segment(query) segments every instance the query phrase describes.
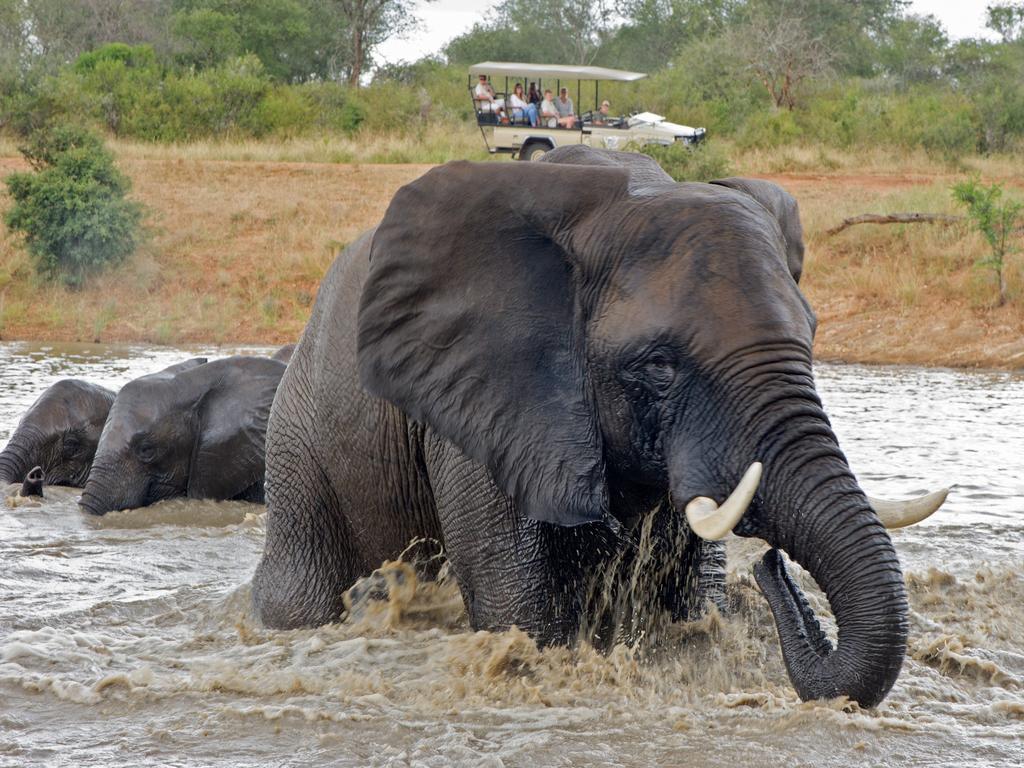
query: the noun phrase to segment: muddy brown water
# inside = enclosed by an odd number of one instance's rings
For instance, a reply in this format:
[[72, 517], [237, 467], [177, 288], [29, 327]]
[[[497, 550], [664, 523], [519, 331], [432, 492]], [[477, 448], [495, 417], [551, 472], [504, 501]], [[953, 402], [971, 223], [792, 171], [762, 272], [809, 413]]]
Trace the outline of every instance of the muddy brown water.
[[[279, 632], [260, 627], [249, 614], [249, 580], [261, 552], [265, 515], [261, 505], [177, 501], [89, 520], [76, 509], [77, 491], [54, 488], [41, 504], [0, 501], [0, 765], [305, 766], [794, 766], [1014, 766], [1024, 759], [1024, 375], [821, 364], [817, 370], [819, 387], [847, 453], [869, 493], [897, 497], [956, 482], [948, 505], [924, 525], [893, 534], [907, 575], [912, 610], [908, 658], [893, 692], [875, 711], [839, 702], [800, 703], [787, 681], [769, 612], [749, 573], [763, 546], [740, 539], [729, 541], [731, 615], [671, 627], [656, 647], [540, 651], [518, 631], [493, 634], [470, 631], [455, 587], [404, 580], [389, 604], [370, 603], [354, 619], [314, 630]], [[195, 353], [226, 354], [232, 350], [2, 344], [0, 348], [0, 442], [38, 392], [60, 377], [80, 376], [111, 387]], [[813, 591], [810, 600], [822, 613], [828, 609]]]

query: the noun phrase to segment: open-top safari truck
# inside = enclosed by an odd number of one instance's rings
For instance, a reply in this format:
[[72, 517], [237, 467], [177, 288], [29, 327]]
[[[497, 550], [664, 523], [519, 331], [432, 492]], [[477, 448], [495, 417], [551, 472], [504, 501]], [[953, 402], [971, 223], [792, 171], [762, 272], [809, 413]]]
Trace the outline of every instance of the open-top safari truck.
[[[600, 82], [631, 82], [645, 78], [646, 74], [600, 67], [532, 64], [505, 62], [483, 62], [469, 67], [469, 90], [479, 128], [490, 153], [510, 153], [522, 160], [535, 160], [554, 147], [577, 144], [613, 149], [623, 149], [630, 145], [687, 143], [696, 144], [705, 138], [706, 130], [669, 122], [662, 116], [648, 112], [638, 112], [617, 116], [599, 113]], [[535, 126], [531, 126], [529, 116], [522, 110], [511, 108], [511, 85], [518, 81], [524, 85], [535, 82], [540, 94], [549, 88], [557, 101], [561, 88], [565, 88], [576, 106], [582, 103], [584, 82], [593, 82], [593, 109], [577, 114], [571, 127], [554, 118], [537, 117]], [[476, 87], [480, 75], [485, 76], [493, 91], [493, 100], [478, 98]]]

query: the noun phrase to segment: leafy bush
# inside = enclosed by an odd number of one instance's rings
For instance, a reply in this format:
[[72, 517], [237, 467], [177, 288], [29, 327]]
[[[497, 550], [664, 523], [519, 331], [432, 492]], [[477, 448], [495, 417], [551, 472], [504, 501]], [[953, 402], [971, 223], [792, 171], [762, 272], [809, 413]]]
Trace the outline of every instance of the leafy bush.
[[968, 216], [976, 229], [980, 232], [990, 247], [990, 256], [977, 262], [977, 266], [992, 269], [998, 281], [998, 306], [1004, 304], [1008, 295], [1004, 269], [1006, 256], [1015, 251], [1010, 241], [1018, 220], [1024, 208], [1024, 203], [1012, 200], [999, 203], [1003, 191], [1000, 185], [983, 186], [974, 178], [956, 184], [952, 190], [955, 199], [967, 207]]
[[284, 87], [275, 87], [258, 102], [242, 123], [243, 128], [257, 138], [272, 135], [283, 138], [290, 138], [306, 132], [314, 120], [315, 108], [299, 89]]
[[706, 142], [691, 147], [679, 142], [667, 146], [650, 144], [640, 148], [641, 152], [655, 159], [668, 174], [677, 181], [699, 181], [704, 182], [729, 175], [731, 171], [728, 160], [722, 152]]
[[890, 140], [896, 144], [909, 147], [920, 146], [930, 154], [952, 161], [963, 155], [977, 151], [979, 138], [973, 107], [965, 97], [956, 93], [922, 90], [892, 101], [888, 114], [890, 121]]
[[112, 64], [119, 64], [124, 67], [145, 70], [154, 70], [158, 68], [155, 52], [151, 46], [146, 45], [132, 46], [122, 43], [109, 43], [79, 56], [74, 63], [73, 70], [80, 74], [85, 74]]
[[760, 111], [752, 115], [744, 124], [737, 134], [736, 139], [738, 146], [745, 149], [754, 148], [771, 149], [790, 144], [801, 138], [802, 132], [796, 121], [793, 112], [786, 110]]
[[116, 168], [111, 155], [97, 136], [77, 126], [63, 126], [39, 132], [31, 143], [20, 150], [36, 172], [11, 174], [5, 182], [15, 203], [4, 218], [9, 229], [24, 232], [26, 245], [39, 273], [48, 279], [59, 279], [69, 286], [79, 287], [89, 274], [121, 261], [134, 251], [140, 238], [141, 207], [125, 197], [131, 184]]

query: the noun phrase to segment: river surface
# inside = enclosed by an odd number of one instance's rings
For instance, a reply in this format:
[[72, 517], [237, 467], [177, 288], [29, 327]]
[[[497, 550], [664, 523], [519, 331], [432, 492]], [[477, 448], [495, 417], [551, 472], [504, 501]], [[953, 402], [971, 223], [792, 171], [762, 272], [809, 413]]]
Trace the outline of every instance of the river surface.
[[[908, 580], [912, 614], [908, 658], [892, 694], [870, 712], [842, 702], [800, 703], [787, 680], [769, 612], [749, 573], [764, 545], [739, 539], [729, 541], [731, 614], [673, 627], [657, 648], [538, 650], [521, 632], [475, 633], [468, 628], [457, 591], [450, 583], [418, 585], [408, 578], [387, 603], [369, 603], [351, 620], [314, 630], [269, 632], [249, 614], [249, 582], [263, 546], [264, 509], [247, 503], [173, 502], [90, 520], [76, 510], [77, 491], [53, 487], [40, 505], [11, 501], [12, 485], [0, 500], [0, 765], [149, 766], [853, 766], [1017, 766], [1024, 759], [1024, 375], [820, 364], [818, 385], [848, 456], [869, 494], [896, 498], [955, 483], [948, 504], [925, 524], [893, 534]], [[225, 355], [232, 350], [4, 344], [0, 346], [0, 442], [5, 442], [25, 408], [50, 382], [73, 375], [113, 387], [194, 354]], [[827, 609], [813, 592], [809, 596], [820, 613]]]

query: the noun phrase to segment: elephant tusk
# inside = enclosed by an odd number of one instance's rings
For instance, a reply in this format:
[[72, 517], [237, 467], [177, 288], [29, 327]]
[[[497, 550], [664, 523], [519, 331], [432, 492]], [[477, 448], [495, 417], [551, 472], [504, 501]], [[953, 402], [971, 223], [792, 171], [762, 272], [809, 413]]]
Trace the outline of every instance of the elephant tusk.
[[685, 512], [688, 524], [697, 535], [706, 540], [721, 540], [732, 530], [742, 517], [752, 500], [760, 481], [763, 469], [761, 462], [754, 462], [746, 471], [734, 490], [721, 506], [709, 497], [695, 497], [686, 505]]
[[938, 510], [947, 498], [949, 488], [944, 488], [940, 490], [917, 498], [904, 501], [892, 501], [868, 497], [869, 502], [878, 517], [887, 529], [896, 529], [917, 523], [925, 519]]

